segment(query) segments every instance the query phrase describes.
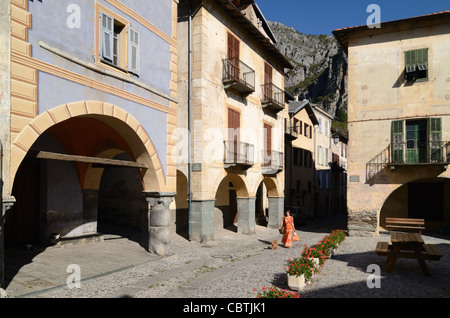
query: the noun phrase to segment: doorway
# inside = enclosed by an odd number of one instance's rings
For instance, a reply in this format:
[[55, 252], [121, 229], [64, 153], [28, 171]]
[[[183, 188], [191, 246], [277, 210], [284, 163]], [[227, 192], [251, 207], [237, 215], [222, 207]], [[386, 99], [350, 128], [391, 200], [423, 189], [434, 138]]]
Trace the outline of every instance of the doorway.
[[427, 120], [407, 120], [406, 123], [406, 163], [426, 163], [427, 161]]

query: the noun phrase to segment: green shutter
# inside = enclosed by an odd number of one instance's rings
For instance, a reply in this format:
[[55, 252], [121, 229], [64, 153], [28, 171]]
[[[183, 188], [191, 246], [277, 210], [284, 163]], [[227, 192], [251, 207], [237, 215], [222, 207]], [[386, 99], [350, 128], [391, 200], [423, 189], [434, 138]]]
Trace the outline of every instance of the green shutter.
[[428, 79], [428, 49], [426, 48], [424, 49], [420, 49], [408, 51], [404, 51], [406, 80]]
[[392, 129], [391, 127], [392, 135], [392, 162], [395, 163], [402, 163], [404, 160], [404, 121], [402, 120], [392, 121]]
[[442, 122], [441, 118], [429, 118], [429, 134], [430, 158], [431, 162], [439, 162], [443, 160], [442, 155], [443, 155], [442, 148]]

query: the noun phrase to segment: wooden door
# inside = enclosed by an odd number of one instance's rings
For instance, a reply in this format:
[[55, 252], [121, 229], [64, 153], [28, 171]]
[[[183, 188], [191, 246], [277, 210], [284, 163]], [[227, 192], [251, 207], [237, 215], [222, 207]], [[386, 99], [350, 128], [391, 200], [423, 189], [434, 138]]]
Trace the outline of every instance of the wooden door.
[[234, 162], [237, 162], [238, 156], [238, 149], [239, 149], [238, 145], [240, 138], [240, 114], [239, 112], [229, 108], [228, 111], [228, 132], [229, 136], [228, 140], [233, 143], [232, 144], [232, 150], [234, 154]]

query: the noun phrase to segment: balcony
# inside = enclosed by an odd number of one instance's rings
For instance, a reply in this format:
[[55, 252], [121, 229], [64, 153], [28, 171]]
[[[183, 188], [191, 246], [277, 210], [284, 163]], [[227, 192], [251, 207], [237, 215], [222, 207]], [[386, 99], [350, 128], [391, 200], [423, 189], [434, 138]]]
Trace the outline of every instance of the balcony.
[[284, 99], [285, 94], [283, 90], [271, 83], [267, 84], [263, 84], [262, 86], [263, 96], [262, 104], [263, 108], [268, 108], [273, 110], [277, 112], [283, 110], [285, 107], [285, 97]]
[[396, 142], [389, 145], [370, 161], [366, 165], [366, 177], [368, 181], [372, 177], [389, 165], [393, 171], [396, 166], [423, 166], [438, 165], [447, 166], [450, 162], [450, 142], [446, 141], [432, 141], [426, 142], [408, 141], [406, 142]]
[[285, 131], [285, 138], [288, 140], [294, 140], [298, 138], [298, 133], [292, 122], [288, 119], [285, 118], [285, 123], [284, 127]]
[[238, 92], [242, 95], [248, 95], [255, 92], [255, 71], [248, 66], [237, 58], [229, 58], [223, 60], [223, 82], [225, 90], [232, 89]]
[[284, 158], [283, 153], [277, 151], [263, 150], [262, 153], [262, 160], [261, 169], [263, 174], [267, 175], [267, 174], [271, 175], [276, 174], [281, 171], [283, 170], [283, 163]]
[[233, 166], [240, 166], [246, 169], [254, 165], [254, 145], [248, 143], [232, 140], [224, 140], [225, 148], [225, 155], [224, 162], [228, 167]]

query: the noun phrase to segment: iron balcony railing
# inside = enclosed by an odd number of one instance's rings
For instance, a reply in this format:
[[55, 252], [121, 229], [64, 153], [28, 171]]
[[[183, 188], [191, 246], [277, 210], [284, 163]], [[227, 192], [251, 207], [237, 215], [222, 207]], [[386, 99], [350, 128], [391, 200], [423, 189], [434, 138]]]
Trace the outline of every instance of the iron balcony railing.
[[262, 85], [263, 97], [262, 103], [263, 107], [270, 107], [278, 111], [284, 109], [285, 105], [285, 94], [283, 90], [271, 83], [267, 83], [269, 84], [264, 84]]
[[245, 165], [250, 166], [254, 164], [254, 145], [247, 143], [234, 140], [227, 140], [224, 142], [225, 146], [225, 153], [224, 164], [234, 164]]
[[367, 180], [374, 176], [388, 165], [427, 164], [445, 164], [450, 163], [450, 142], [446, 141], [431, 141], [427, 142], [409, 141], [404, 142], [397, 142], [389, 144], [386, 148], [366, 164], [366, 176]]
[[272, 151], [266, 150], [262, 150], [262, 162], [261, 164], [262, 168], [262, 172], [265, 173], [273, 174], [283, 170], [283, 168], [284, 156], [282, 152], [271, 150]]
[[223, 81], [226, 88], [232, 87], [238, 91], [242, 93], [251, 93], [255, 91], [255, 71], [237, 58], [229, 58], [223, 60]]

